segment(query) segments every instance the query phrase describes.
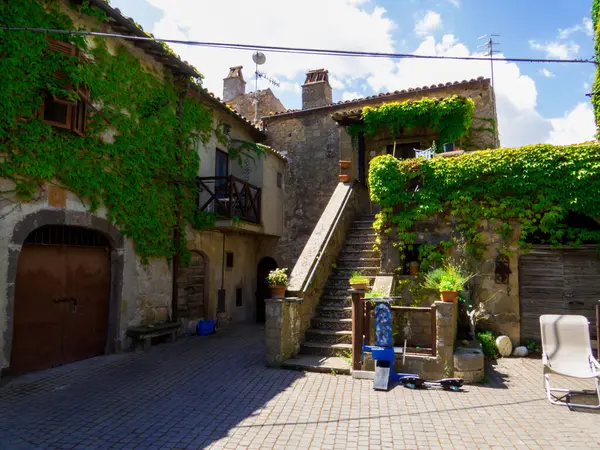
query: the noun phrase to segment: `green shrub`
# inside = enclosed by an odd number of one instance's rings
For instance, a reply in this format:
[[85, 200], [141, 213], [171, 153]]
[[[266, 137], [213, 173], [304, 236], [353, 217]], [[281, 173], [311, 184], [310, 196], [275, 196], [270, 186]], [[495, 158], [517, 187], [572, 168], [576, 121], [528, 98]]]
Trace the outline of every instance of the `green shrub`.
[[473, 275], [464, 275], [459, 268], [450, 264], [446, 264], [442, 267], [434, 270], [426, 274], [423, 286], [428, 289], [432, 289], [438, 291], [458, 291], [462, 290], [467, 281], [472, 278]]
[[360, 273], [361, 272], [355, 271], [357, 272], [354, 272], [349, 280], [350, 284], [358, 284], [369, 283], [369, 279]]
[[477, 339], [482, 345], [482, 349], [485, 356], [492, 359], [496, 359], [499, 355], [498, 349], [495, 341], [496, 337], [491, 331], [484, 330], [476, 332]]

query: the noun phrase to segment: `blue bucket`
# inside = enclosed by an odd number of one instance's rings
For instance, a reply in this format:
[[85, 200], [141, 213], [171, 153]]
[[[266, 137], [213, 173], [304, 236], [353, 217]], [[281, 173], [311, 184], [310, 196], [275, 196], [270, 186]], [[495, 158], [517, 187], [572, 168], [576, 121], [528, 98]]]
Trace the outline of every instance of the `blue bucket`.
[[202, 321], [198, 321], [196, 329], [198, 335], [202, 336], [207, 335], [209, 335], [215, 333], [215, 321], [213, 320], [200, 320]]

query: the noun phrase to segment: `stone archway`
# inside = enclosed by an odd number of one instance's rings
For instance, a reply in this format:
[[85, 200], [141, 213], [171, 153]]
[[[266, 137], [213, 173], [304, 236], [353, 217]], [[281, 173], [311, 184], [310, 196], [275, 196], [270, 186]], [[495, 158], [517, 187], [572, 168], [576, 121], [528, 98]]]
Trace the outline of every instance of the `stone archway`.
[[30, 214], [16, 224], [13, 230], [8, 257], [6, 303], [6, 326], [4, 337], [3, 353], [5, 361], [10, 361], [11, 357], [14, 329], [15, 293], [18, 265], [22, 248], [28, 236], [35, 230], [45, 226], [58, 225], [86, 228], [101, 233], [106, 239], [110, 247], [109, 255], [110, 283], [108, 297], [108, 326], [104, 348], [106, 353], [111, 353], [120, 350], [119, 327], [119, 313], [122, 294], [124, 258], [124, 241], [118, 229], [108, 221], [99, 217], [87, 213], [61, 210], [43, 210]]

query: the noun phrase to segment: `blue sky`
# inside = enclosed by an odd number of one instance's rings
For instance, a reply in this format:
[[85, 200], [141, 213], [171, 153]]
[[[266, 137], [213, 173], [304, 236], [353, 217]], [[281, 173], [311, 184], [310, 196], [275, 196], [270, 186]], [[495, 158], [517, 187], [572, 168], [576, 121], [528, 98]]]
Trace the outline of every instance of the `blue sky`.
[[[478, 37], [490, 33], [499, 34], [500, 50], [506, 56], [546, 58], [590, 58], [593, 54], [590, 15], [591, 0], [307, 0], [301, 1], [263, 0], [259, 3], [240, 0], [112, 0], [111, 4], [133, 18], [158, 37], [224, 42], [425, 54], [470, 55], [480, 51]], [[593, 81], [594, 65], [544, 64], [497, 62], [495, 76], [502, 145], [520, 145], [539, 142], [569, 143], [590, 139], [594, 134], [593, 116], [587, 94]], [[480, 76], [490, 77], [489, 63], [434, 62], [430, 61], [356, 59], [274, 54], [267, 53], [267, 62], [261, 69], [281, 81], [281, 88], [272, 88], [287, 108], [300, 107], [300, 89], [306, 70], [323, 67], [329, 69], [335, 101], [399, 89]], [[230, 66], [244, 64], [248, 90], [254, 89], [253, 65], [250, 52], [174, 46], [176, 51], [206, 75], [205, 86], [220, 96], [222, 92], [222, 80]]]

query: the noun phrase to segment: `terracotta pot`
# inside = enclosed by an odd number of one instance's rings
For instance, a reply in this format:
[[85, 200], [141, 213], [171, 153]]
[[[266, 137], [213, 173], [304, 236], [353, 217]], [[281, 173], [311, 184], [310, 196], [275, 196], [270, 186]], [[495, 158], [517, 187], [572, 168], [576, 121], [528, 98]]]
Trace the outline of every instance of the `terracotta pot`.
[[352, 284], [351, 282], [351, 288], [354, 290], [367, 290], [369, 287], [369, 283], [360, 283]]
[[414, 262], [410, 262], [409, 266], [410, 272], [411, 275], [415, 275], [419, 272], [419, 268], [420, 266], [419, 262], [413, 261]]
[[351, 161], [347, 160], [341, 160], [339, 161], [340, 165], [340, 168], [343, 169], [349, 169], [351, 166]]
[[448, 302], [457, 303], [458, 301], [458, 291], [440, 291], [440, 297], [443, 302]]
[[350, 175], [348, 174], [340, 174], [339, 177], [340, 182], [349, 182], [350, 180]]
[[271, 294], [271, 298], [284, 298], [285, 296], [286, 287], [285, 285], [281, 285], [275, 286], [277, 285], [272, 285], [271, 287], [270, 285]]

